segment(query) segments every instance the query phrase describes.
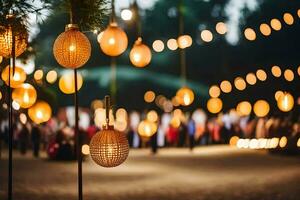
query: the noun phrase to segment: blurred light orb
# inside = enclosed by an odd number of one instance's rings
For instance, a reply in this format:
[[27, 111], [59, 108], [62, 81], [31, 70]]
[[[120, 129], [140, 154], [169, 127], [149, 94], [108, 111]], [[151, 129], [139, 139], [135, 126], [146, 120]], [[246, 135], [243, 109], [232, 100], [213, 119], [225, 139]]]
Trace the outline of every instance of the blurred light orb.
[[292, 70], [288, 69], [287, 68], [284, 72], [284, 78], [288, 81], [290, 82], [294, 80], [294, 72]]
[[18, 111], [20, 109], [20, 105], [16, 100], [15, 102], [13, 99], [12, 104], [13, 109]]
[[65, 29], [65, 32], [61, 33], [56, 39], [54, 43], [53, 49], [53, 53], [56, 60], [62, 67], [73, 69], [81, 67], [88, 61], [91, 55], [91, 45], [87, 37], [81, 32], [79, 30], [78, 26], [74, 24], [68, 24]]
[[158, 120], [158, 115], [156, 111], [154, 110], [150, 110], [147, 114], [146, 119], [151, 122], [157, 122]]
[[138, 126], [138, 133], [141, 137], [145, 138], [149, 138], [155, 134], [157, 130], [157, 124], [148, 120], [144, 120], [140, 122]]
[[294, 22], [294, 17], [289, 13], [284, 13], [283, 17], [284, 21], [287, 25], [292, 25]]
[[174, 107], [180, 106], [179, 99], [179, 97], [175, 96], [174, 96], [171, 101]]
[[37, 97], [37, 93], [34, 87], [31, 85], [27, 83], [23, 83], [20, 87], [14, 89], [12, 93], [12, 99], [17, 102], [20, 106], [22, 108], [28, 108], [32, 106], [36, 101]]
[[271, 33], [271, 29], [269, 25], [264, 23], [260, 25], [260, 32], [265, 36], [269, 36]]
[[95, 110], [99, 108], [103, 108], [104, 106], [103, 102], [101, 100], [97, 99], [96, 99], [92, 101], [91, 106], [92, 109]]
[[278, 101], [279, 97], [284, 94], [284, 92], [279, 90], [277, 91], [276, 91], [274, 96], [276, 101]]
[[252, 41], [254, 41], [256, 39], [256, 35], [255, 31], [251, 28], [246, 28], [244, 32], [244, 34], [247, 40]]
[[58, 76], [56, 71], [54, 70], [52, 70], [48, 72], [46, 76], [46, 78], [47, 82], [51, 84], [55, 83], [56, 79], [57, 81], [57, 76]]
[[[101, 128], [106, 125], [106, 112], [104, 108], [97, 108], [94, 113], [94, 122], [97, 127]], [[111, 109], [109, 112], [109, 123], [110, 123], [109, 125], [113, 126], [114, 124], [114, 120], [115, 122], [113, 112]]]
[[[75, 87], [74, 74], [70, 72], [62, 75], [59, 80], [59, 88], [63, 93], [68, 94], [73, 94], [75, 91]], [[83, 79], [80, 73], [77, 73], [77, 87], [78, 91], [80, 90], [83, 84]]]
[[52, 114], [52, 110], [50, 106], [47, 102], [43, 101], [37, 101], [33, 106], [28, 109], [28, 115], [32, 121], [36, 123], [36, 124], [40, 124], [46, 122], [50, 119]]
[[237, 111], [239, 115], [243, 116], [247, 116], [250, 115], [250, 114], [252, 110], [252, 108], [251, 103], [250, 103], [247, 101], [243, 101], [241, 102], [237, 105], [236, 110]]
[[275, 138], [275, 137], [271, 139], [270, 140], [268, 149], [269, 148], [273, 148], [274, 149], [278, 147], [279, 142], [279, 138]]
[[179, 103], [183, 106], [188, 106], [192, 104], [194, 100], [194, 92], [189, 88], [187, 87], [183, 87], [181, 88], [177, 91], [176, 96], [178, 97]]
[[164, 45], [163, 41], [159, 40], [155, 40], [152, 45], [153, 50], [156, 52], [162, 52], [164, 49]]
[[111, 126], [107, 127], [106, 127], [101, 131], [100, 131], [93, 136], [90, 143], [89, 148], [90, 146], [90, 153], [91, 157], [95, 163], [103, 167], [105, 167], [109, 168], [118, 166], [124, 162], [127, 158], [129, 153], [129, 146], [128, 141], [125, 134], [122, 132], [116, 130]]
[[141, 68], [146, 66], [150, 63], [152, 56], [150, 48], [146, 45], [142, 43], [142, 39], [140, 36], [135, 42], [134, 46], [133, 47], [130, 52], [130, 55], [129, 55], [131, 63], [136, 67], [137, 67]]
[[286, 146], [288, 142], [287, 138], [288, 137], [284, 136], [280, 138], [279, 143], [279, 147], [283, 148], [286, 147]]
[[13, 68], [9, 66], [8, 66], [4, 68], [1, 75], [2, 80], [3, 80], [8, 87], [9, 83], [9, 69], [10, 71], [10, 87], [12, 88], [16, 88], [22, 85], [25, 81], [27, 76], [25, 72], [22, 68], [17, 66], [15, 68], [15, 72], [13, 76]]
[[156, 96], [154, 92], [150, 90], [148, 91], [144, 94], [144, 98], [145, 102], [150, 103], [154, 101]]
[[163, 103], [163, 108], [164, 112], [168, 113], [172, 111], [173, 109], [173, 105], [171, 101], [167, 100]]
[[223, 35], [227, 33], [227, 25], [226, 24], [222, 22], [218, 22], [216, 25], [216, 30], [219, 34]]
[[[297, 142], [297, 147], [300, 147], [300, 137]], [[300, 18], [300, 15], [299, 16]]]
[[85, 144], [83, 145], [82, 146], [82, 150], [81, 151], [83, 155], [89, 155], [90, 154], [90, 150], [89, 145]]
[[274, 18], [275, 19], [272, 19], [270, 23], [272, 28], [276, 31], [277, 31], [281, 30], [282, 26], [282, 25], [280, 21], [278, 19]]
[[263, 100], [260, 100], [256, 101], [253, 107], [253, 110], [256, 116], [259, 117], [264, 117], [269, 113], [270, 109], [270, 107], [267, 101]]
[[261, 69], [260, 69], [256, 71], [256, 75], [258, 79], [258, 80], [262, 81], [266, 81], [267, 77], [267, 75], [265, 71]]
[[179, 36], [177, 40], [178, 46], [179, 48], [183, 49], [191, 46], [192, 44], [192, 39], [190, 35], [183, 35]]
[[290, 93], [286, 92], [285, 92], [281, 95], [280, 95], [277, 101], [277, 105], [280, 110], [284, 112], [288, 112], [292, 110], [294, 106], [294, 98]]
[[205, 42], [211, 42], [213, 39], [213, 35], [211, 31], [207, 30], [203, 30], [201, 33], [201, 39]]
[[22, 124], [26, 124], [27, 122], [27, 118], [26, 114], [22, 113], [20, 113], [19, 118], [19, 119]]
[[249, 85], [255, 85], [257, 81], [257, 79], [254, 73], [248, 73], [246, 76], [246, 80]]
[[1, 57], [0, 55], [0, 63], [2, 63], [3, 59], [2, 55]]
[[207, 103], [207, 108], [209, 112], [214, 114], [218, 113], [222, 110], [223, 104], [221, 99], [217, 98], [210, 98]]
[[239, 90], [241, 91], [245, 89], [246, 87], [246, 83], [244, 79], [240, 77], [236, 77], [238, 78], [235, 78], [234, 83], [235, 87]]
[[238, 136], [234, 136], [230, 138], [229, 145], [232, 146], [236, 146], [239, 139], [239, 137]]
[[172, 38], [168, 40], [167, 43], [167, 47], [171, 50], [173, 51], [177, 49], [178, 47], [177, 40]]
[[221, 82], [220, 87], [222, 91], [222, 92], [226, 93], [230, 93], [232, 91], [232, 87], [231, 83], [227, 80], [225, 80]]
[[209, 94], [210, 96], [215, 98], [219, 97], [221, 92], [220, 88], [216, 85], [212, 85], [214, 86], [211, 86], [209, 90]]
[[282, 73], [280, 67], [278, 66], [273, 66], [271, 69], [271, 71], [274, 77], [278, 77], [277, 78], [281, 76]]
[[0, 100], [1, 100], [3, 96], [2, 97], [2, 92], [0, 90]]
[[104, 31], [101, 31], [97, 36], [97, 42], [100, 43], [103, 35]]
[[300, 77], [300, 66], [298, 66], [297, 71], [297, 72]]
[[36, 70], [34, 73], [34, 77], [35, 81], [41, 81], [44, 75], [44, 74], [43, 70], [39, 69], [40, 70]]
[[128, 116], [127, 111], [123, 108], [119, 108], [116, 112], [116, 121], [125, 122], [127, 121]]
[[128, 45], [128, 39], [126, 34], [122, 28], [118, 27], [117, 23], [110, 23], [108, 27], [103, 31], [99, 44], [101, 49], [106, 55], [111, 56], [118, 56], [122, 54], [126, 49]]
[[129, 9], [123, 9], [121, 12], [121, 18], [125, 21], [130, 21], [132, 19], [133, 15], [132, 11]]

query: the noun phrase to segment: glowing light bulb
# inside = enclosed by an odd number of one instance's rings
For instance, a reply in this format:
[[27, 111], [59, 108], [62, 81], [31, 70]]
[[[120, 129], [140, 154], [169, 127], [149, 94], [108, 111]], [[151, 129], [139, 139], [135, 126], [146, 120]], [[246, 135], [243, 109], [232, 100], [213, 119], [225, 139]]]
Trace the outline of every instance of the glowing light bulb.
[[42, 119], [43, 117], [43, 113], [41, 111], [37, 111], [36, 113], [36, 117], [39, 119]]
[[69, 51], [75, 51], [76, 47], [75, 45], [70, 45], [69, 47]]
[[114, 45], [115, 43], [115, 39], [114, 38], [110, 38], [108, 41], [110, 45]]

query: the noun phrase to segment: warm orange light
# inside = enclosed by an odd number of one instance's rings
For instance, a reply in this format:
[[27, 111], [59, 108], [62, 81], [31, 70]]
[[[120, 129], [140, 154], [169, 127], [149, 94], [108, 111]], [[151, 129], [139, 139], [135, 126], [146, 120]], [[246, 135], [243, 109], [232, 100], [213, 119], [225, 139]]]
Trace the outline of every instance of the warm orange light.
[[53, 53], [56, 60], [60, 65], [64, 67], [73, 69], [81, 67], [88, 61], [91, 55], [91, 45], [88, 39], [84, 34], [80, 32], [78, 26], [74, 24], [70, 24], [66, 26], [65, 32], [61, 33], [57, 38], [54, 43], [53, 49]]
[[148, 91], [144, 94], [144, 98], [145, 102], [150, 103], [154, 101], [156, 96], [154, 92], [152, 91]]
[[248, 75], [247, 73], [246, 79], [247, 83], [251, 85], [254, 85], [257, 81], [257, 79], [255, 75], [256, 74], [250, 73]]
[[34, 79], [37, 81], [41, 81], [44, 75], [44, 72], [40, 69], [38, 70], [36, 70], [34, 74]]
[[172, 38], [167, 41], [167, 46], [169, 49], [174, 51], [175, 50], [178, 48], [177, 40]]
[[287, 143], [288, 142], [287, 137], [284, 136], [280, 138], [279, 142], [279, 146], [282, 148], [286, 147]]
[[278, 66], [273, 66], [271, 69], [271, 71], [274, 77], [280, 77], [282, 72], [281, 71], [280, 67]]
[[239, 139], [239, 137], [238, 136], [235, 136], [231, 137], [229, 142], [230, 146], [236, 146]]
[[286, 24], [291, 25], [294, 23], [294, 19], [292, 15], [289, 13], [285, 13], [283, 16], [283, 18]]
[[126, 49], [128, 44], [128, 39], [126, 33], [119, 27], [118, 27], [117, 23], [110, 23], [110, 24], [103, 32], [100, 39], [99, 38], [100, 42], [99, 42], [101, 50], [107, 55], [112, 56], [118, 56], [122, 54]]
[[155, 134], [157, 130], [157, 126], [156, 123], [152, 122], [148, 120], [144, 120], [140, 122], [138, 126], [138, 132], [141, 137], [145, 138], [149, 138]]
[[207, 108], [209, 112], [214, 114], [218, 113], [222, 110], [223, 104], [221, 99], [217, 98], [210, 98], [207, 103]]
[[254, 41], [256, 39], [256, 35], [255, 31], [251, 28], [246, 28], [244, 32], [244, 34], [247, 40]]
[[[71, 94], [75, 92], [75, 88], [74, 75], [73, 73], [66, 73], [61, 76], [59, 80], [59, 88], [63, 93], [67, 94]], [[80, 90], [83, 84], [83, 79], [80, 73], [77, 73], [77, 85], [78, 91]]]
[[46, 76], [46, 79], [48, 83], [53, 84], [57, 79], [57, 72], [54, 70], [52, 70], [48, 72]]
[[271, 33], [271, 29], [269, 25], [264, 23], [260, 25], [260, 29], [261, 33], [265, 36], [269, 36]]
[[280, 110], [284, 112], [288, 112], [293, 109], [294, 105], [294, 99], [293, 97], [290, 93], [286, 92], [285, 92], [281, 95], [280, 95], [277, 101], [277, 105]]
[[260, 69], [256, 71], [256, 75], [258, 79], [258, 80], [262, 81], [266, 81], [267, 77], [267, 75], [265, 71], [261, 69]]
[[27, 76], [24, 70], [20, 67], [15, 66], [15, 72], [13, 76], [13, 68], [9, 66], [7, 66], [7, 68], [6, 66], [2, 72], [1, 77], [3, 81], [4, 81], [6, 85], [9, 85], [9, 67], [10, 69], [10, 85], [12, 88], [16, 88], [22, 85], [25, 81]]
[[219, 97], [219, 96], [221, 92], [220, 88], [216, 85], [212, 85], [214, 86], [211, 86], [209, 90], [209, 94], [210, 96], [215, 98]]
[[284, 94], [283, 91], [279, 91], [281, 90], [277, 91], [276, 91], [274, 96], [276, 101], [278, 101], [279, 97]]
[[259, 100], [255, 102], [253, 109], [254, 112], [257, 117], [264, 117], [269, 113], [270, 109], [270, 107], [267, 101], [263, 100]]
[[156, 111], [154, 110], [152, 110], [148, 112], [147, 115], [147, 120], [149, 120], [151, 122], [157, 122], [158, 120], [158, 115]]
[[216, 30], [219, 34], [223, 35], [224, 34], [227, 32], [227, 25], [226, 24], [222, 22], [218, 22], [216, 25]]
[[298, 66], [297, 71], [297, 72], [300, 77], [300, 66]]
[[155, 40], [152, 45], [153, 50], [157, 52], [162, 52], [164, 49], [164, 45], [163, 41], [159, 40]]
[[277, 19], [272, 19], [270, 23], [272, 28], [276, 31], [277, 31], [281, 30], [282, 26], [280, 21]]
[[142, 38], [139, 37], [135, 42], [135, 43], [133, 47], [130, 52], [130, 60], [133, 65], [140, 68], [144, 67], [150, 63], [152, 56], [151, 52], [149, 47], [142, 43]]
[[288, 69], [287, 68], [284, 72], [284, 78], [288, 81], [290, 82], [294, 80], [294, 72], [292, 70]]
[[178, 46], [179, 48], [183, 49], [191, 46], [192, 44], [192, 40], [191, 36], [187, 35], [182, 35], [180, 36], [179, 36], [177, 40]]
[[220, 86], [221, 90], [225, 93], [230, 93], [232, 89], [232, 86], [230, 82], [226, 80], [225, 80], [221, 82]]
[[203, 30], [201, 33], [201, 37], [204, 42], [211, 42], [213, 39], [213, 35], [211, 31], [207, 30]]
[[181, 88], [177, 91], [176, 96], [178, 97], [179, 103], [183, 106], [187, 106], [192, 104], [194, 100], [194, 93], [190, 88], [186, 87], [183, 87]]
[[37, 97], [37, 93], [34, 87], [26, 82], [19, 87], [13, 90], [12, 95], [12, 99], [17, 102], [20, 106], [22, 108], [28, 108], [32, 106], [36, 101]]
[[32, 121], [38, 124], [46, 122], [51, 118], [52, 112], [51, 108], [47, 102], [41, 101], [37, 101], [33, 106], [28, 109], [28, 115]]
[[237, 105], [236, 110], [237, 111], [239, 115], [243, 116], [247, 116], [250, 115], [252, 108], [251, 104], [247, 101], [243, 101], [241, 102]]
[[242, 91], [243, 90], [246, 88], [246, 83], [244, 79], [240, 77], [237, 77], [236, 79], [235, 77], [234, 84], [237, 89]]

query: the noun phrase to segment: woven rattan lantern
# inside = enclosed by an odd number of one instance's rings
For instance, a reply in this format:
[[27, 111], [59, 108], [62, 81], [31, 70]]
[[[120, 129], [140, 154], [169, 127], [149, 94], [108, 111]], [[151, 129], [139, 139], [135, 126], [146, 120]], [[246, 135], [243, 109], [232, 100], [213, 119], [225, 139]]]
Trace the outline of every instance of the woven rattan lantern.
[[146, 45], [142, 43], [142, 39], [140, 36], [135, 42], [135, 43], [133, 47], [130, 52], [130, 60], [133, 65], [140, 68], [144, 67], [150, 63], [152, 56], [150, 48]]
[[[11, 21], [11, 23], [8, 23], [9, 25], [0, 26], [0, 56], [4, 57], [9, 58], [13, 57], [13, 38], [15, 42], [15, 57], [16, 57], [22, 54], [26, 49], [28, 42], [28, 34], [26, 29], [24, 25], [19, 22], [18, 21], [13, 15], [9, 15], [6, 17], [8, 21]], [[13, 37], [14, 34], [14, 39]]]
[[185, 86], [185, 87], [180, 88], [177, 92], [176, 95], [178, 97], [179, 103], [183, 106], [187, 106], [192, 104], [194, 100], [194, 92], [189, 88]]
[[91, 140], [90, 145], [90, 154], [95, 163], [101, 166], [106, 167], [114, 167], [118, 166], [124, 162], [127, 158], [129, 153], [129, 145], [126, 137], [124, 133], [116, 130], [115, 131], [114, 127], [109, 125], [109, 101], [109, 97], [106, 96], [106, 124], [107, 125], [103, 126], [103, 130], [95, 134]]
[[55, 41], [54, 44], [53, 49], [53, 53], [55, 58], [60, 65], [64, 67], [73, 69], [78, 68], [82, 66], [89, 60], [91, 53], [91, 45], [88, 39], [84, 34], [80, 32], [78, 26], [75, 24], [68, 24], [65, 29], [65, 32], [61, 33]]
[[20, 106], [22, 108], [28, 108], [32, 106], [36, 101], [37, 97], [37, 93], [34, 87], [26, 82], [19, 87], [13, 90], [12, 97], [13, 100], [17, 102]]
[[51, 118], [52, 112], [50, 105], [47, 102], [43, 101], [37, 101], [33, 106], [28, 109], [28, 115], [32, 121], [38, 124], [46, 122]]
[[9, 85], [9, 67], [10, 69], [10, 85], [12, 88], [16, 88], [22, 85], [26, 79], [27, 76], [26, 75], [25, 71], [21, 68], [16, 66], [15, 68], [15, 72], [13, 75], [13, 68], [9, 66], [7, 66], [2, 72], [1, 77], [3, 81], [4, 81], [6, 85]]
[[126, 33], [119, 27], [118, 27], [117, 23], [114, 22], [109, 25], [103, 33], [101, 33], [100, 42], [99, 40], [100, 44], [101, 50], [106, 54], [110, 56], [118, 56], [123, 53], [126, 49], [128, 44], [128, 39]]
[[284, 112], [288, 112], [293, 109], [294, 105], [294, 99], [293, 97], [290, 93], [286, 92], [285, 92], [281, 95], [280, 95], [277, 101], [277, 105], [280, 110]]

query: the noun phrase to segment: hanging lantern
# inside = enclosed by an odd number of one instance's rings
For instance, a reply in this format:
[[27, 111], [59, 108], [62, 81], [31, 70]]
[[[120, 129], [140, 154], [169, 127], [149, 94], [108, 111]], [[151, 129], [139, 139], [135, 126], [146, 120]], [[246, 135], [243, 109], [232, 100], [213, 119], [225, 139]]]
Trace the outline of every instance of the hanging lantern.
[[55, 41], [54, 44], [53, 49], [53, 53], [55, 58], [60, 65], [64, 67], [73, 69], [78, 68], [82, 66], [89, 60], [91, 53], [91, 45], [88, 39], [84, 34], [80, 32], [78, 26], [75, 24], [68, 24], [65, 29], [65, 32], [61, 33]]
[[180, 88], [177, 92], [176, 95], [178, 98], [179, 103], [183, 106], [187, 106], [192, 104], [194, 100], [194, 94], [192, 90], [190, 88], [186, 87], [184, 87]]
[[[13, 69], [11, 66], [10, 70], [10, 85], [12, 88], [16, 88], [22, 85], [26, 79], [26, 75], [25, 71], [21, 68], [16, 66], [14, 76], [13, 73]], [[7, 66], [2, 72], [1, 77], [3, 81], [4, 81], [6, 85], [9, 85], [9, 68], [10, 66]]]
[[[72, 73], [67, 73], [63, 75], [62, 75], [59, 80], [59, 88], [63, 93], [68, 94], [73, 94], [75, 91], [75, 87], [74, 74]], [[83, 84], [83, 79], [80, 73], [77, 73], [77, 87], [78, 91], [80, 90]]]
[[15, 47], [15, 57], [17, 57], [23, 53], [26, 49], [28, 42], [28, 34], [25, 26], [19, 22], [15, 22], [15, 20], [19, 20], [12, 15], [8, 15], [6, 20], [12, 20], [12, 25], [10, 25], [0, 26], [0, 56], [6, 57], [7, 58], [11, 58], [13, 55], [13, 51], [12, 53], [13, 47], [13, 36], [12, 36], [14, 33]]
[[118, 27], [117, 23], [112, 23], [101, 33], [101, 37], [97, 38], [99, 39], [100, 46], [102, 51], [106, 54], [110, 56], [118, 56], [122, 54], [126, 49], [128, 44], [128, 39], [126, 33], [119, 27]]
[[255, 102], [253, 109], [254, 112], [257, 117], [264, 117], [269, 113], [270, 107], [267, 101], [263, 100], [259, 100]]
[[138, 132], [141, 137], [145, 139], [148, 139], [155, 134], [157, 130], [157, 126], [156, 123], [152, 122], [148, 120], [144, 120], [140, 122], [138, 126]]
[[151, 56], [151, 51], [149, 47], [142, 43], [142, 39], [140, 36], [135, 42], [135, 43], [133, 47], [130, 52], [130, 60], [133, 65], [140, 68], [144, 67], [150, 63], [152, 55]]
[[277, 105], [280, 110], [284, 112], [287, 112], [293, 109], [294, 105], [294, 100], [293, 96], [289, 93], [287, 92], [285, 92], [281, 95], [280, 95], [277, 101]]
[[43, 101], [37, 101], [33, 106], [28, 109], [28, 115], [32, 121], [38, 124], [46, 122], [51, 118], [52, 112], [51, 108], [48, 103], [47, 103]]
[[247, 116], [250, 115], [252, 108], [251, 104], [247, 101], [243, 101], [241, 102], [237, 105], [236, 110], [237, 111], [239, 115], [243, 116]]
[[26, 82], [19, 87], [13, 90], [12, 97], [13, 100], [17, 102], [20, 106], [22, 108], [28, 108], [32, 106], [36, 101], [37, 97], [37, 93], [34, 87]]
[[126, 137], [124, 133], [116, 130], [115, 131], [114, 127], [109, 125], [109, 119], [108, 115], [110, 106], [109, 105], [109, 97], [105, 97], [106, 101], [106, 124], [103, 128], [103, 130], [95, 134], [91, 140], [90, 145], [90, 154], [93, 160], [99, 165], [105, 167], [115, 167], [123, 163], [127, 159], [129, 152], [129, 145]]
[[217, 98], [210, 98], [207, 103], [207, 108], [209, 112], [214, 114], [218, 113], [222, 110], [223, 104], [221, 99]]

